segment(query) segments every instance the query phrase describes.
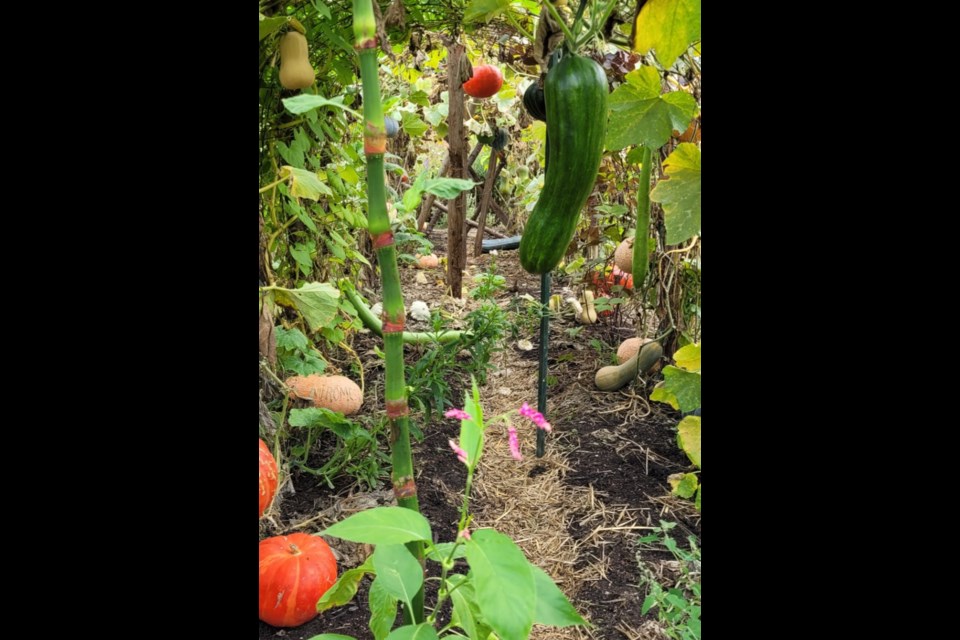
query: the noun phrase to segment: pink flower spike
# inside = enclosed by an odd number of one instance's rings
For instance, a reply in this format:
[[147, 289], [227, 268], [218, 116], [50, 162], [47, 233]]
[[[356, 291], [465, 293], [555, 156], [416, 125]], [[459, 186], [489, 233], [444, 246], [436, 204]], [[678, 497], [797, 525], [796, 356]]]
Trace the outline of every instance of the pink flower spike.
[[451, 448], [457, 456], [461, 463], [468, 464], [467, 454], [454, 440], [450, 439], [449, 444]]
[[469, 420], [470, 416], [464, 410], [454, 408], [447, 411], [444, 415], [448, 418], [453, 418], [461, 420]]
[[519, 461], [523, 460], [522, 453], [521, 455], [517, 431], [513, 426], [508, 427], [509, 439], [509, 445], [512, 457]]
[[528, 418], [539, 428], [547, 432], [551, 432], [552, 428], [550, 424], [540, 412], [533, 409], [525, 402], [519, 410], [520, 415]]

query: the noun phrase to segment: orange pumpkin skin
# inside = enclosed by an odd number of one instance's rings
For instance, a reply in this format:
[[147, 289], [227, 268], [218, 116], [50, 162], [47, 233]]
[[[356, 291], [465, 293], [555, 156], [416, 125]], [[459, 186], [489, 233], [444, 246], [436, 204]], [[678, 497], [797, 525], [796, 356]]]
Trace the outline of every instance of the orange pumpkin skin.
[[259, 517], [262, 517], [264, 512], [271, 504], [276, 491], [278, 480], [278, 473], [277, 464], [275, 459], [264, 441], [260, 438], [259, 443]]
[[322, 538], [302, 533], [295, 533], [285, 536], [278, 536], [265, 539], [259, 542], [259, 619], [275, 627], [294, 627], [304, 624], [318, 615], [316, 604], [326, 591], [336, 582], [337, 576], [336, 560], [331, 549]]

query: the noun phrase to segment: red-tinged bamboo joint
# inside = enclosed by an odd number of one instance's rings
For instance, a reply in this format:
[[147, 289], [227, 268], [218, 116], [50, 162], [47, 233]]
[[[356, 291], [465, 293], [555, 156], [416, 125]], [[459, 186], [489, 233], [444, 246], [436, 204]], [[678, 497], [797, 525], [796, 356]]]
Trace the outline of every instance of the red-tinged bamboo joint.
[[382, 316], [382, 330], [384, 334], [397, 333], [403, 333], [405, 326], [405, 318], [402, 316], [398, 317], [395, 322], [391, 320], [385, 311]]
[[379, 234], [370, 234], [373, 248], [376, 250], [393, 244], [394, 240], [392, 231], [387, 231]]
[[394, 419], [409, 415], [409, 407], [405, 398], [398, 400], [387, 400], [385, 403], [387, 418]]
[[399, 484], [394, 484], [393, 488], [395, 495], [399, 498], [408, 498], [415, 497], [417, 494], [416, 484], [414, 478], [409, 476], [398, 479]]

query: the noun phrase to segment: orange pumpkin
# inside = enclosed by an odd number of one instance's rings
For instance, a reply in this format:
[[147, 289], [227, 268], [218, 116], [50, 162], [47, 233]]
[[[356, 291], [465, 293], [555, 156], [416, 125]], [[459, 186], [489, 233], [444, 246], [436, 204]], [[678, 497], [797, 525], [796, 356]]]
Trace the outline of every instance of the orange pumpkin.
[[264, 512], [271, 504], [275, 494], [278, 482], [278, 470], [276, 460], [263, 440], [259, 439], [259, 517], [262, 517]]
[[278, 536], [265, 539], [259, 542], [259, 619], [276, 627], [293, 627], [301, 625], [317, 616], [316, 603], [337, 580], [337, 563], [332, 551], [323, 538], [302, 533], [295, 533], [285, 536]]

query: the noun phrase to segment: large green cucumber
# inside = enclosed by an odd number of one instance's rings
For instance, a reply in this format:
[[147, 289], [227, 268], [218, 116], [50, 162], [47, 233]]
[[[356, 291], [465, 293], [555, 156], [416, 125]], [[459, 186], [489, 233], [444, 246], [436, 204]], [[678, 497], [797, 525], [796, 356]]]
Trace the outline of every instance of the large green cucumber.
[[524, 270], [536, 274], [548, 273], [560, 263], [575, 232], [580, 212], [593, 189], [602, 156], [606, 126], [608, 89], [606, 77], [601, 67], [591, 59], [567, 54], [548, 71], [544, 85], [547, 119], [547, 169], [543, 189], [524, 230], [520, 245], [520, 259]]

